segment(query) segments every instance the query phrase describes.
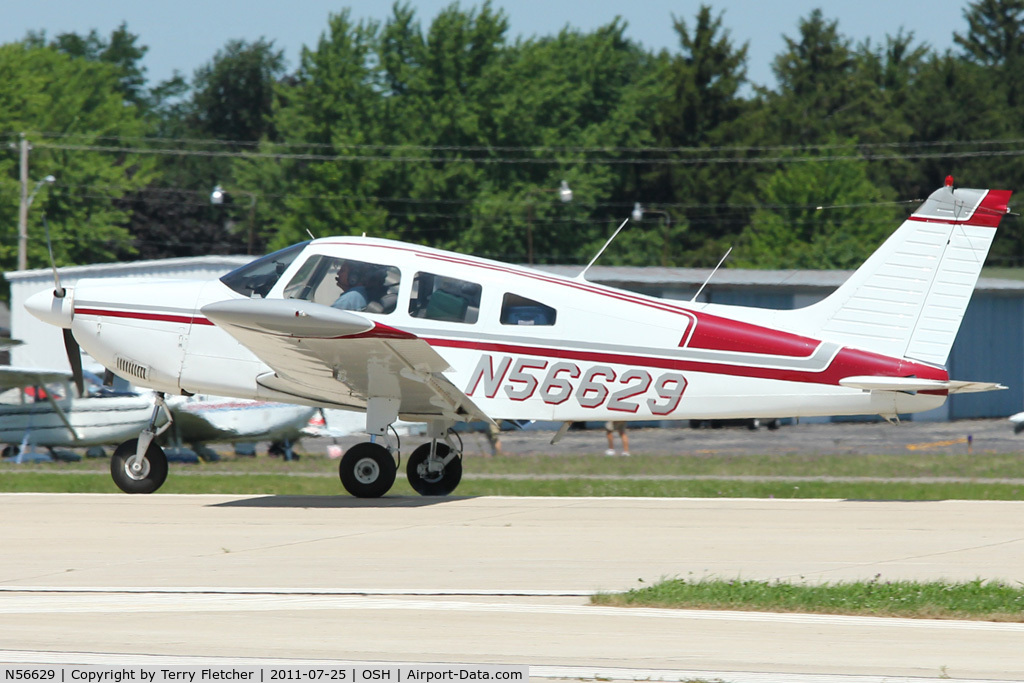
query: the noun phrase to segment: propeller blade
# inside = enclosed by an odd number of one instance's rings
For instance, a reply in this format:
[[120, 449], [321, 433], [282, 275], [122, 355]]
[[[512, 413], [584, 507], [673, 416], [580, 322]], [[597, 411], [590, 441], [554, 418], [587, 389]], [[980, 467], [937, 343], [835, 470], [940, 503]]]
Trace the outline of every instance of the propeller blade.
[[80, 348], [70, 329], [62, 329], [65, 347], [70, 366], [73, 374], [74, 383], [80, 396], [84, 396], [84, 379], [82, 365]]
[[49, 227], [45, 212], [42, 215], [46, 238], [49, 257], [53, 273], [55, 283], [54, 296], [62, 299], [65, 295], [65, 290], [61, 284], [54, 258]]

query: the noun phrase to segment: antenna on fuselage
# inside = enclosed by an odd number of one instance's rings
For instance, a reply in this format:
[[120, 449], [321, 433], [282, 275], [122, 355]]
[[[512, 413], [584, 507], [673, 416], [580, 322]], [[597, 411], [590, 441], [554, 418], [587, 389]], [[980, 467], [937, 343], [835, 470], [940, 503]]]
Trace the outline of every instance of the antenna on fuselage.
[[731, 245], [718, 263], [695, 294], [691, 300], [691, 303], [695, 303], [697, 298], [717, 271], [721, 266], [731, 252], [733, 247]]
[[606, 242], [594, 257], [587, 265], [580, 274], [576, 276], [576, 279], [584, 279], [585, 274], [589, 269], [598, 259], [628, 222], [629, 219], [627, 217], [609, 239]]

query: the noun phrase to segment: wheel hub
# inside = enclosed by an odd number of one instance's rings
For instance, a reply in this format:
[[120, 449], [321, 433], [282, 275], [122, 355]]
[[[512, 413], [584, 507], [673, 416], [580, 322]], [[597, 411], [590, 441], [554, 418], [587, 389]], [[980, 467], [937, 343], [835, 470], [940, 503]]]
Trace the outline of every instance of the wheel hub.
[[140, 460], [130, 458], [126, 461], [125, 472], [127, 476], [135, 480], [143, 480], [147, 478], [150, 472], [150, 464], [148, 459], [144, 458]]
[[444, 467], [439, 460], [432, 461], [428, 459], [422, 463], [417, 467], [417, 471], [421, 479], [430, 483], [435, 483], [441, 481], [444, 476]]
[[380, 477], [380, 467], [374, 459], [367, 457], [359, 460], [354, 467], [354, 475], [357, 481], [362, 484], [372, 484]]

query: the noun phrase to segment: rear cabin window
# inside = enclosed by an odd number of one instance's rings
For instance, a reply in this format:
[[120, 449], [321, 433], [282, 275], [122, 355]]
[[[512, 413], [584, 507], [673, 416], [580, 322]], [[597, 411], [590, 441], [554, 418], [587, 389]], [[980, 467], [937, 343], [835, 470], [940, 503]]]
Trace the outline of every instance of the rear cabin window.
[[427, 272], [417, 272], [413, 282], [409, 310], [410, 316], [433, 320], [471, 324], [477, 322], [482, 289], [480, 284]]
[[555, 309], [537, 301], [511, 293], [506, 293], [503, 298], [500, 319], [502, 325], [539, 325], [549, 326], [555, 324], [556, 316]]
[[341, 309], [380, 314], [392, 313], [396, 307], [400, 282], [400, 272], [398, 268], [390, 265], [318, 255], [314, 255], [303, 264], [284, 290], [284, 298], [306, 300]]

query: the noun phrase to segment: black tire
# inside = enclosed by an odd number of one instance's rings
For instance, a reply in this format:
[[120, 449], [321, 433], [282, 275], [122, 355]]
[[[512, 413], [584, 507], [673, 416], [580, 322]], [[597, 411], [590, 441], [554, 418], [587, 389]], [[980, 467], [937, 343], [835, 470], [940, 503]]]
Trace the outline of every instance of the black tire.
[[[462, 464], [461, 457], [454, 458], [445, 466], [442, 472], [427, 474], [425, 470], [425, 464], [429, 457], [431, 445], [427, 442], [415, 449], [408, 461], [406, 472], [409, 483], [416, 492], [424, 496], [446, 496], [453, 492], [460, 482], [462, 474]], [[436, 447], [437, 456], [441, 458], [447, 457], [451, 449], [445, 443], [438, 443]], [[424, 471], [421, 473], [421, 464]]]
[[167, 458], [162, 448], [156, 442], [151, 442], [145, 454], [142, 465], [142, 469], [138, 472], [131, 472], [128, 465], [129, 459], [136, 454], [138, 439], [133, 439], [120, 444], [111, 457], [110, 470], [114, 483], [124, 492], [132, 494], [143, 493], [151, 493], [160, 488], [167, 478], [168, 470]]
[[387, 493], [394, 483], [397, 473], [397, 466], [390, 452], [383, 446], [370, 442], [358, 443], [346, 451], [339, 464], [339, 475], [342, 485], [351, 495], [362, 498], [377, 498]]

